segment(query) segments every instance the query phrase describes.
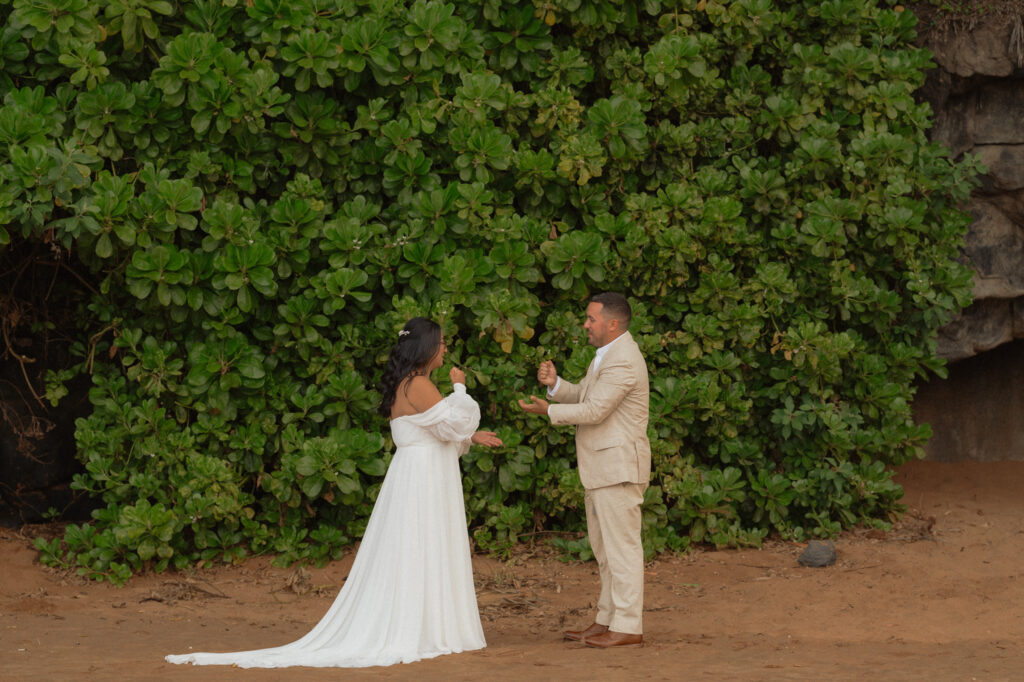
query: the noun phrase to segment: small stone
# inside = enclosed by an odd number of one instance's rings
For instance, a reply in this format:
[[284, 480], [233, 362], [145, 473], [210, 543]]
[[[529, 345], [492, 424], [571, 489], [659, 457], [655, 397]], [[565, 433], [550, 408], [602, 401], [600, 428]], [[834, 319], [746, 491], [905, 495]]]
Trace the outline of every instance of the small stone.
[[804, 566], [813, 567], [825, 567], [833, 565], [836, 562], [837, 554], [833, 541], [829, 541], [811, 540], [804, 551], [798, 558], [798, 563]]

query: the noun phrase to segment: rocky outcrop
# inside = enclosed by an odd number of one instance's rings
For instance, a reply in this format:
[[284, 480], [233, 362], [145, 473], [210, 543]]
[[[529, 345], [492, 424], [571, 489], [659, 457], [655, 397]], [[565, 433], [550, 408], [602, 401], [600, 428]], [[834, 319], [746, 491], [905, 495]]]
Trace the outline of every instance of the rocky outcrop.
[[924, 35], [924, 42], [934, 53], [939, 68], [932, 72], [920, 94], [932, 105], [936, 117], [931, 137], [949, 146], [953, 155], [974, 154], [988, 169], [974, 195], [967, 210], [975, 217], [967, 238], [964, 256], [974, 270], [974, 303], [939, 334], [939, 354], [950, 360], [962, 360], [1024, 336], [1024, 67], [1024, 24], [1014, 2], [994, 3], [970, 25], [953, 26]]
[[961, 313], [958, 319], [939, 332], [939, 354], [952, 361], [973, 356], [1018, 338], [1024, 338], [1024, 221], [1019, 220], [1012, 207], [1001, 201], [982, 196], [975, 196], [969, 209], [974, 218], [967, 239], [965, 254], [975, 271], [973, 287], [975, 302]]
[[954, 16], [946, 22], [943, 30], [936, 31], [926, 36], [927, 45], [935, 54], [935, 60], [943, 70], [956, 77], [967, 79], [978, 76], [1010, 77], [1022, 64], [1024, 57], [1020, 50], [1021, 21], [1014, 2], [986, 2], [988, 11], [978, 11], [966, 26]]
[[[931, 104], [936, 115], [931, 137], [949, 146], [954, 157], [974, 153], [988, 169], [967, 208], [973, 217], [963, 255], [975, 271], [973, 286], [975, 302], [939, 334], [939, 354], [951, 361], [947, 380], [933, 377], [919, 385], [914, 404], [915, 419], [930, 425], [934, 433], [925, 450], [930, 461], [1024, 459], [1024, 327], [1024, 22], [1024, 3], [1019, 0], [977, 0], [979, 11], [968, 14], [961, 25], [943, 23], [942, 17], [924, 16], [920, 24], [924, 44], [933, 50], [939, 68], [933, 70], [920, 94]], [[919, 6], [924, 13], [937, 11], [934, 5]]]

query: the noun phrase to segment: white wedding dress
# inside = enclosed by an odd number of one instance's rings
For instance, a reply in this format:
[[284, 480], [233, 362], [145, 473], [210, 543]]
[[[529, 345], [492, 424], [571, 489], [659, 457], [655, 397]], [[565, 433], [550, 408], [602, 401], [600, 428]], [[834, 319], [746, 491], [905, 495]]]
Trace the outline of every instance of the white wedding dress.
[[284, 646], [240, 652], [168, 655], [167, 662], [271, 668], [294, 666], [333, 667], [381, 666], [415, 661], [440, 655], [480, 649], [486, 646], [476, 600], [469, 547], [459, 457], [467, 451], [480, 420], [479, 407], [459, 383], [452, 394], [423, 413], [396, 418], [390, 423], [396, 451], [384, 480], [348, 578], [326, 615], [305, 637]]

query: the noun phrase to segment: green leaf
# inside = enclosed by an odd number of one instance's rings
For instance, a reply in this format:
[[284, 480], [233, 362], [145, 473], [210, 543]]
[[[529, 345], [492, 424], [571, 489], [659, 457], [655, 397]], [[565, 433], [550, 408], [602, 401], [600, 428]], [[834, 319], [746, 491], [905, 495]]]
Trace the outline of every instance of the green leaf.
[[359, 470], [371, 476], [378, 477], [383, 476], [386, 472], [387, 467], [383, 459], [375, 458], [376, 459], [363, 460], [358, 463]]
[[297, 473], [303, 476], [311, 476], [318, 471], [318, 467], [314, 458], [309, 456], [305, 456], [297, 459], [295, 466]]
[[113, 254], [113, 248], [112, 243], [108, 234], [105, 233], [100, 235], [100, 236], [96, 243], [95, 248], [96, 255], [102, 258], [110, 258]]

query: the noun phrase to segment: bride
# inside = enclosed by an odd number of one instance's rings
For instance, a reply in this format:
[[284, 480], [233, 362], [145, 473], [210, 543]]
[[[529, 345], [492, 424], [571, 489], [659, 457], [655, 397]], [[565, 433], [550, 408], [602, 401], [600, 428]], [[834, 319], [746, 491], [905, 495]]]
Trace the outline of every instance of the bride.
[[389, 419], [396, 450], [384, 480], [348, 578], [328, 612], [310, 632], [297, 641], [278, 647], [230, 653], [196, 653], [166, 656], [168, 662], [269, 668], [295, 666], [334, 667], [361, 667], [407, 663], [440, 655], [480, 649], [486, 645], [476, 603], [458, 458], [474, 443], [491, 447], [503, 445], [493, 432], [476, 430], [480, 420], [480, 408], [466, 392], [464, 373], [456, 367], [449, 372], [455, 391], [444, 399], [430, 379], [431, 372], [441, 366], [446, 349], [440, 327], [426, 318], [413, 318], [405, 325], [391, 351], [383, 378], [381, 413]]

